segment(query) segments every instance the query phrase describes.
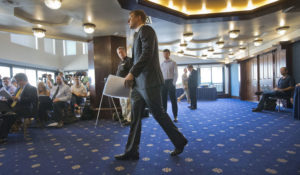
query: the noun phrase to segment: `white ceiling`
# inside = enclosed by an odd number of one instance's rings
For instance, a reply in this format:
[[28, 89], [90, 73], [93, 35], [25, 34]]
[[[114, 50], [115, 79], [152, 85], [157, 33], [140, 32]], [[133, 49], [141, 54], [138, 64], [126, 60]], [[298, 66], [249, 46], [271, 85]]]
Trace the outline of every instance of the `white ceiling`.
[[[32, 34], [32, 28], [39, 26], [36, 24], [43, 24], [41, 27], [47, 30], [46, 37], [52, 38], [78, 40], [79, 41], [86, 41], [91, 39], [95, 36], [115, 35], [126, 36], [128, 40], [128, 46], [131, 46], [132, 33], [129, 29], [127, 23], [128, 15], [129, 11], [122, 9], [117, 0], [64, 0], [61, 8], [57, 10], [51, 10], [45, 6], [43, 0], [0, 0], [0, 30], [28, 34]], [[215, 42], [219, 39], [225, 40], [225, 49], [220, 50], [214, 49], [217, 54], [210, 56], [208, 60], [204, 60], [187, 56], [183, 57], [176, 57], [176, 62], [184, 63], [223, 62], [228, 56], [228, 47], [233, 48], [235, 53], [242, 41], [246, 47], [252, 46], [253, 39], [258, 36], [263, 38], [265, 43], [273, 40], [279, 37], [275, 30], [283, 22], [291, 27], [288, 32], [289, 33], [300, 29], [299, 12], [285, 13], [279, 11], [271, 14], [256, 18], [251, 20], [207, 23], [190, 24], [182, 25], [173, 23], [152, 17], [152, 27], [156, 30], [161, 49], [169, 48], [172, 52], [176, 53], [179, 49], [179, 44], [176, 40], [181, 41], [183, 32], [193, 31], [195, 41], [188, 44], [188, 48], [196, 48], [200, 49], [215, 46]], [[91, 22], [97, 25], [94, 35], [85, 34], [81, 25], [86, 22]], [[237, 29], [241, 30], [241, 34], [239, 38], [231, 41], [228, 37], [228, 31], [231, 29]], [[199, 51], [185, 51], [186, 54], [199, 56], [207, 51], [204, 49]], [[22, 18], [17, 17], [13, 14], [17, 12]]]

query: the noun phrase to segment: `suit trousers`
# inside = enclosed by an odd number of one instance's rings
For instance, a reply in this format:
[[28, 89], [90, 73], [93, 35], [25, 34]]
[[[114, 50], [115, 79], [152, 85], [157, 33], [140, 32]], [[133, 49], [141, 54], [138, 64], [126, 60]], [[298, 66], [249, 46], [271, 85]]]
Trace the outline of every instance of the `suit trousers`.
[[1, 114], [0, 116], [0, 120], [2, 121], [0, 125], [0, 139], [7, 138], [8, 136], [8, 134], [13, 124], [15, 123], [16, 119], [16, 115], [5, 114]]
[[140, 89], [134, 88], [131, 93], [131, 102], [132, 110], [130, 130], [126, 147], [125, 154], [133, 154], [138, 153], [139, 149], [140, 140], [141, 134], [141, 122], [143, 115], [144, 111], [146, 104], [152, 112], [152, 114], [155, 119], [163, 129], [172, 142], [176, 148], [178, 147], [182, 147], [186, 139], [183, 135], [178, 129], [172, 121], [169, 116], [164, 109], [162, 105], [161, 96], [161, 87], [160, 86], [154, 87], [144, 89]]
[[53, 108], [55, 119], [57, 122], [61, 122], [64, 121], [64, 116], [67, 116], [67, 110], [68, 112], [67, 106], [68, 108], [68, 104], [67, 102], [57, 101], [59, 102], [54, 102], [53, 104]]
[[168, 95], [169, 95], [171, 102], [172, 106], [172, 110], [174, 118], [176, 118], [178, 114], [178, 108], [176, 96], [176, 88], [173, 84], [173, 79], [167, 79], [169, 80], [165, 80], [165, 82], [163, 86], [162, 87], [162, 98], [163, 106], [166, 112], [167, 110], [167, 105]]
[[189, 93], [191, 101], [191, 107], [193, 108], [197, 108], [197, 87], [189, 87]]

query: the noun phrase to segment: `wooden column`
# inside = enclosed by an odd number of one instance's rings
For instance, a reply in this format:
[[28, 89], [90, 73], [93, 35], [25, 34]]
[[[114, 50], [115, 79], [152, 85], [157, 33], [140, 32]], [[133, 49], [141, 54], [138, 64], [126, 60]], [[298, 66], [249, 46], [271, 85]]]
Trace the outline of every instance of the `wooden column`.
[[[90, 91], [91, 105], [93, 109], [98, 110], [99, 105], [104, 86], [104, 78], [107, 78], [109, 74], [115, 74], [117, 70], [117, 67], [120, 61], [120, 59], [117, 54], [116, 50], [119, 46], [126, 47], [126, 37], [110, 36], [102, 36], [100, 37], [94, 37], [92, 41], [89, 42], [88, 47], [88, 55], [89, 71], [89, 75], [91, 78], [90, 87]], [[110, 113], [113, 109], [112, 103], [110, 107], [107, 97], [104, 97], [101, 109], [104, 113], [100, 112], [104, 115], [109, 114], [104, 111], [109, 111]], [[118, 100], [115, 100], [115, 102], [119, 105]], [[104, 116], [110, 118], [111, 115], [107, 116]]]

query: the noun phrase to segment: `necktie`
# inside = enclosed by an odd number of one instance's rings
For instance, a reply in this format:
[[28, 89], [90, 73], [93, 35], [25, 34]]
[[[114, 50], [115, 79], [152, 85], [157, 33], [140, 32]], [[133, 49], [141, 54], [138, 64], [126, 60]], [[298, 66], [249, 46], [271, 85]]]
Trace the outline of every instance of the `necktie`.
[[58, 86], [52, 98], [53, 101], [55, 99], [57, 95], [59, 90], [59, 86]]
[[[23, 89], [24, 88], [19, 88], [19, 89], [15, 96], [17, 98], [20, 96]], [[12, 108], [16, 106], [17, 102], [18, 101], [13, 101], [13, 103], [11, 105]]]

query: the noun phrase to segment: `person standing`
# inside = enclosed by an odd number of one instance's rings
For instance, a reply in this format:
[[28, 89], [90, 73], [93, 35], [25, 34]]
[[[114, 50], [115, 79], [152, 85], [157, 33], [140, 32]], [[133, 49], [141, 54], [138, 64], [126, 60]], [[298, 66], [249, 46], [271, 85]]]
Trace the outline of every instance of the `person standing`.
[[171, 102], [172, 106], [172, 110], [174, 118], [174, 122], [177, 122], [178, 120], [177, 115], [178, 117], [178, 107], [176, 97], [176, 83], [178, 75], [178, 71], [176, 62], [171, 59], [170, 56], [170, 50], [166, 49], [162, 51], [165, 59], [164, 62], [161, 63], [161, 69], [163, 76], [164, 79], [164, 83], [162, 87], [162, 100], [165, 111], [167, 111], [167, 107], [168, 95], [169, 95]]
[[[119, 57], [121, 60], [118, 66], [118, 69], [116, 75], [120, 77], [125, 78], [126, 76], [129, 72], [132, 66], [132, 59], [128, 57], [127, 58], [126, 49], [123, 47], [118, 47], [117, 49], [117, 53]], [[129, 125], [131, 120], [131, 111], [130, 98], [120, 98], [120, 103], [122, 110], [122, 115], [124, 119], [122, 120], [122, 124], [125, 125]]]
[[163, 83], [163, 77], [160, 68], [158, 49], [158, 41], [155, 32], [152, 27], [145, 25], [146, 19], [146, 14], [141, 10], [135, 10], [130, 12], [128, 21], [130, 28], [135, 30], [135, 34], [133, 46], [133, 66], [128, 74], [125, 78], [125, 87], [131, 86], [133, 88], [131, 93], [132, 119], [130, 127], [130, 131], [127, 142], [124, 154], [116, 155], [114, 159], [121, 160], [135, 160], [139, 159], [139, 148], [141, 133], [141, 121], [144, 109], [146, 104], [152, 112], [153, 116], [168, 136], [175, 147], [175, 150], [171, 152], [171, 156], [175, 156], [183, 152], [184, 148], [188, 141], [178, 129], [172, 121], [169, 116], [163, 108], [161, 97], [161, 87]]
[[188, 85], [188, 81], [187, 68], [184, 68], [184, 74], [182, 76], [182, 81], [184, 93], [179, 97], [177, 98], [179, 99], [177, 99], [179, 103], [185, 95], [187, 99], [188, 104], [189, 103], [191, 103], [189, 94]]
[[187, 65], [189, 66], [187, 67], [190, 73], [188, 80], [188, 86], [191, 102], [191, 106], [188, 107], [192, 110], [198, 109], [197, 108], [197, 96], [198, 76], [197, 72], [194, 68], [193, 70], [193, 65], [189, 64], [191, 65]]

